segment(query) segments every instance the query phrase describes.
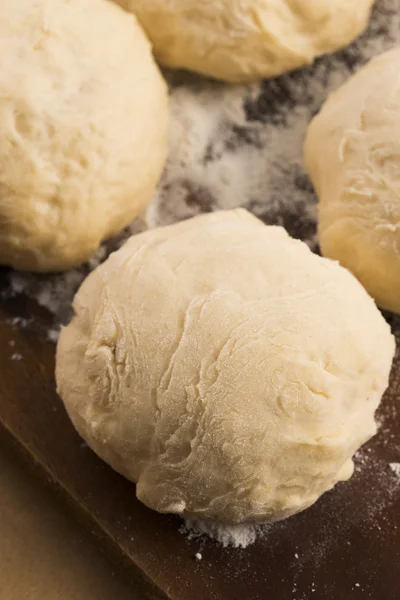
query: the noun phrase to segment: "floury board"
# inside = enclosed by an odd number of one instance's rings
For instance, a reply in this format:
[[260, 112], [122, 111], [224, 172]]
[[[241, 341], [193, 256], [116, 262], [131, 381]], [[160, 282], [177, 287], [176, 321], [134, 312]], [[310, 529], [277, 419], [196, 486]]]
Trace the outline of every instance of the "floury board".
[[[400, 43], [400, 0], [378, 0], [368, 31], [359, 41], [340, 53], [320, 59], [312, 67], [261, 85], [230, 87], [192, 76], [167, 73], [171, 88], [171, 118], [170, 151], [167, 167], [156, 198], [145, 215], [119, 238], [104, 245], [95, 258], [81, 269], [57, 276], [34, 276], [1, 271], [0, 358], [4, 366], [0, 387], [0, 421], [2, 433], [58, 492], [102, 541], [116, 559], [129, 564], [143, 597], [179, 600], [321, 600], [350, 599], [397, 600], [400, 596], [400, 473], [400, 429], [398, 409], [400, 394], [400, 356], [397, 352], [390, 385], [379, 412], [380, 432], [356, 457], [356, 473], [350, 481], [337, 486], [308, 511], [265, 529], [254, 544], [245, 549], [225, 549], [204, 538], [189, 539], [179, 531], [181, 523], [177, 518], [158, 515], [136, 501], [134, 486], [120, 477], [94, 456], [74, 431], [54, 390], [54, 340], [59, 324], [69, 318], [72, 295], [86, 274], [133, 231], [169, 223], [203, 212], [244, 206], [269, 224], [279, 224], [317, 250], [315, 220], [315, 199], [302, 165], [302, 146], [307, 124], [331, 90], [338, 86], [367, 59]], [[387, 314], [388, 319], [400, 345], [400, 319]], [[202, 560], [194, 558], [200, 551]]]

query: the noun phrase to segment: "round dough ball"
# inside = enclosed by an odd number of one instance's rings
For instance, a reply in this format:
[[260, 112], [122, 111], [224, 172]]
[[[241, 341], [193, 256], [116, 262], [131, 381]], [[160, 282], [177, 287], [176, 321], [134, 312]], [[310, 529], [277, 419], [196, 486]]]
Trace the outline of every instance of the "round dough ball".
[[118, 232], [140, 212], [151, 198], [164, 164], [166, 154], [167, 98], [166, 86], [152, 57], [149, 43], [134, 17], [106, 0], [3, 0], [0, 4], [0, 45], [2, 60], [0, 75], [0, 263], [27, 270], [42, 271], [61, 270], [76, 266], [90, 257], [102, 240]]
[[400, 49], [385, 53], [371, 61], [338, 90], [331, 95], [319, 114], [310, 125], [305, 146], [306, 165], [320, 200], [319, 211], [319, 233], [321, 248], [324, 255], [338, 260], [353, 273], [382, 307], [400, 313], [400, 85], [398, 74], [400, 67]]
[[333, 262], [313, 254], [304, 243], [291, 239], [281, 227], [268, 227], [242, 209], [197, 217], [185, 222], [134, 236], [86, 279], [75, 298], [73, 321], [62, 330], [58, 345], [56, 374], [59, 393], [75, 426], [91, 447], [115, 469], [137, 483], [137, 498], [156, 511], [181, 513], [191, 518], [213, 519], [229, 523], [273, 521], [284, 518], [313, 504], [321, 494], [352, 474], [354, 452], [376, 432], [374, 412], [386, 387], [395, 345], [390, 329], [370, 297], [350, 273]]
[[185, 68], [209, 76], [231, 82], [242, 82], [267, 77], [273, 77], [312, 62], [315, 57], [338, 49], [348, 44], [364, 30], [368, 21], [373, 0], [319, 0], [310, 2], [303, 0], [168, 0], [116, 0], [123, 6], [136, 14], [153, 44], [156, 56], [160, 63], [173, 68]]

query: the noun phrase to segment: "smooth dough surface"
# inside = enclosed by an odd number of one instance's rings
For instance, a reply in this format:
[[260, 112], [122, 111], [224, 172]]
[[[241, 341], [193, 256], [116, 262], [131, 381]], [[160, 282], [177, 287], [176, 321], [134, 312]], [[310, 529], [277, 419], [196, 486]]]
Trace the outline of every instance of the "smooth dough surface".
[[314, 119], [309, 127], [305, 148], [306, 166], [319, 197], [319, 236], [323, 255], [336, 259], [354, 273], [380, 306], [400, 314], [400, 76], [400, 50], [396, 49], [383, 54], [371, 61], [328, 98], [320, 113]]
[[232, 523], [274, 521], [288, 516], [311, 505], [338, 481], [348, 478], [353, 471], [352, 454], [377, 431], [373, 414], [386, 387], [395, 345], [390, 329], [370, 297], [350, 273], [332, 261], [314, 255], [304, 243], [291, 239], [281, 227], [267, 227], [243, 209], [205, 215], [171, 226], [134, 236], [86, 279], [74, 300], [75, 318], [62, 330], [58, 344], [56, 372], [58, 391], [75, 426], [92, 448], [115, 469], [137, 483], [137, 498], [155, 510]]
[[76, 266], [90, 257], [101, 241], [123, 228], [142, 210], [151, 198], [164, 164], [166, 152], [167, 104], [166, 86], [152, 57], [149, 43], [134, 17], [107, 0], [1, 0], [0, 5], [0, 47], [2, 59], [0, 74], [0, 263], [27, 270], [48, 271], [60, 270]]
[[157, 59], [166, 66], [187, 69], [230, 82], [242, 82], [260, 78], [273, 77], [312, 62], [315, 57], [334, 51], [348, 44], [365, 29], [374, 0], [167, 0], [116, 0], [124, 7], [136, 14], [152, 42]]

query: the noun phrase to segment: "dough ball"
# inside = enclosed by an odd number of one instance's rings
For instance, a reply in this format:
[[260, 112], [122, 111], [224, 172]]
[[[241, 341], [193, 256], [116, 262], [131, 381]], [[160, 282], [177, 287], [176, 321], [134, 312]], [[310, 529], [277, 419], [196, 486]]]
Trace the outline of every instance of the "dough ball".
[[0, 263], [27, 270], [44, 271], [61, 270], [76, 266], [90, 257], [102, 240], [118, 232], [140, 212], [151, 198], [164, 164], [166, 152], [167, 102], [166, 86], [153, 60], [149, 43], [134, 17], [107, 0], [2, 0], [0, 4], [0, 44], [2, 63], [0, 73]]
[[375, 58], [328, 98], [320, 113], [310, 124], [305, 147], [306, 165], [320, 200], [319, 211], [319, 233], [321, 248], [324, 255], [338, 260], [353, 273], [382, 307], [400, 313], [400, 81], [398, 75], [400, 67], [400, 50], [394, 50]]
[[313, 504], [321, 494], [352, 474], [354, 452], [376, 432], [374, 412], [386, 387], [395, 345], [390, 329], [370, 297], [350, 273], [333, 262], [314, 255], [304, 243], [291, 239], [281, 227], [268, 227], [242, 209], [199, 216], [185, 222], [134, 236], [86, 279], [74, 300], [75, 318], [62, 330], [58, 345], [56, 374], [59, 393], [75, 426], [87, 442], [110, 466], [137, 483], [137, 496], [146, 505], [160, 512], [182, 513], [190, 518], [213, 519], [229, 523], [273, 521], [284, 518]]
[[348, 44], [364, 30], [368, 21], [373, 0], [265, 0], [116, 0], [123, 6], [136, 14], [153, 44], [157, 59], [166, 66], [192, 70], [205, 75], [231, 82], [243, 82], [259, 78], [273, 77], [312, 62], [315, 57], [338, 49]]

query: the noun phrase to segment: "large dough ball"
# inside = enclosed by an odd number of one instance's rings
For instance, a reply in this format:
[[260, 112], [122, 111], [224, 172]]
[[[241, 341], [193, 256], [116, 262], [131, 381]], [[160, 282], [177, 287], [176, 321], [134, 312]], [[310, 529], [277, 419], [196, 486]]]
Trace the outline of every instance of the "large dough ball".
[[85, 280], [74, 301], [75, 318], [62, 330], [57, 350], [57, 388], [78, 431], [104, 460], [137, 484], [137, 497], [154, 510], [228, 522], [259, 522], [281, 519], [312, 505], [322, 493], [351, 475], [353, 453], [376, 432], [374, 412], [386, 387], [395, 345], [389, 328], [374, 303], [354, 277], [337, 264], [312, 254], [306, 245], [289, 237], [281, 227], [268, 227], [241, 209], [201, 216], [179, 224], [134, 236]]
[[166, 152], [167, 102], [166, 87], [152, 57], [149, 43], [134, 17], [107, 0], [1, 0], [0, 5], [0, 49], [2, 58], [0, 73], [0, 262], [21, 269], [42, 271], [59, 270], [75, 266], [89, 258], [101, 241], [120, 230], [140, 212], [151, 198], [163, 166]]
[[400, 81], [398, 75], [400, 67], [400, 49], [385, 53], [371, 61], [338, 90], [331, 95], [319, 114], [310, 125], [305, 147], [306, 165], [320, 200], [319, 213], [319, 233], [321, 248], [324, 255], [336, 259], [355, 274], [381, 307], [400, 313]]
[[175, 68], [185, 68], [216, 78], [232, 82], [241, 82], [264, 77], [272, 77], [312, 62], [315, 57], [335, 50], [349, 43], [364, 30], [368, 20], [373, 0], [228, 0], [117, 0], [121, 5], [135, 13], [152, 41], [157, 58], [164, 65]]

